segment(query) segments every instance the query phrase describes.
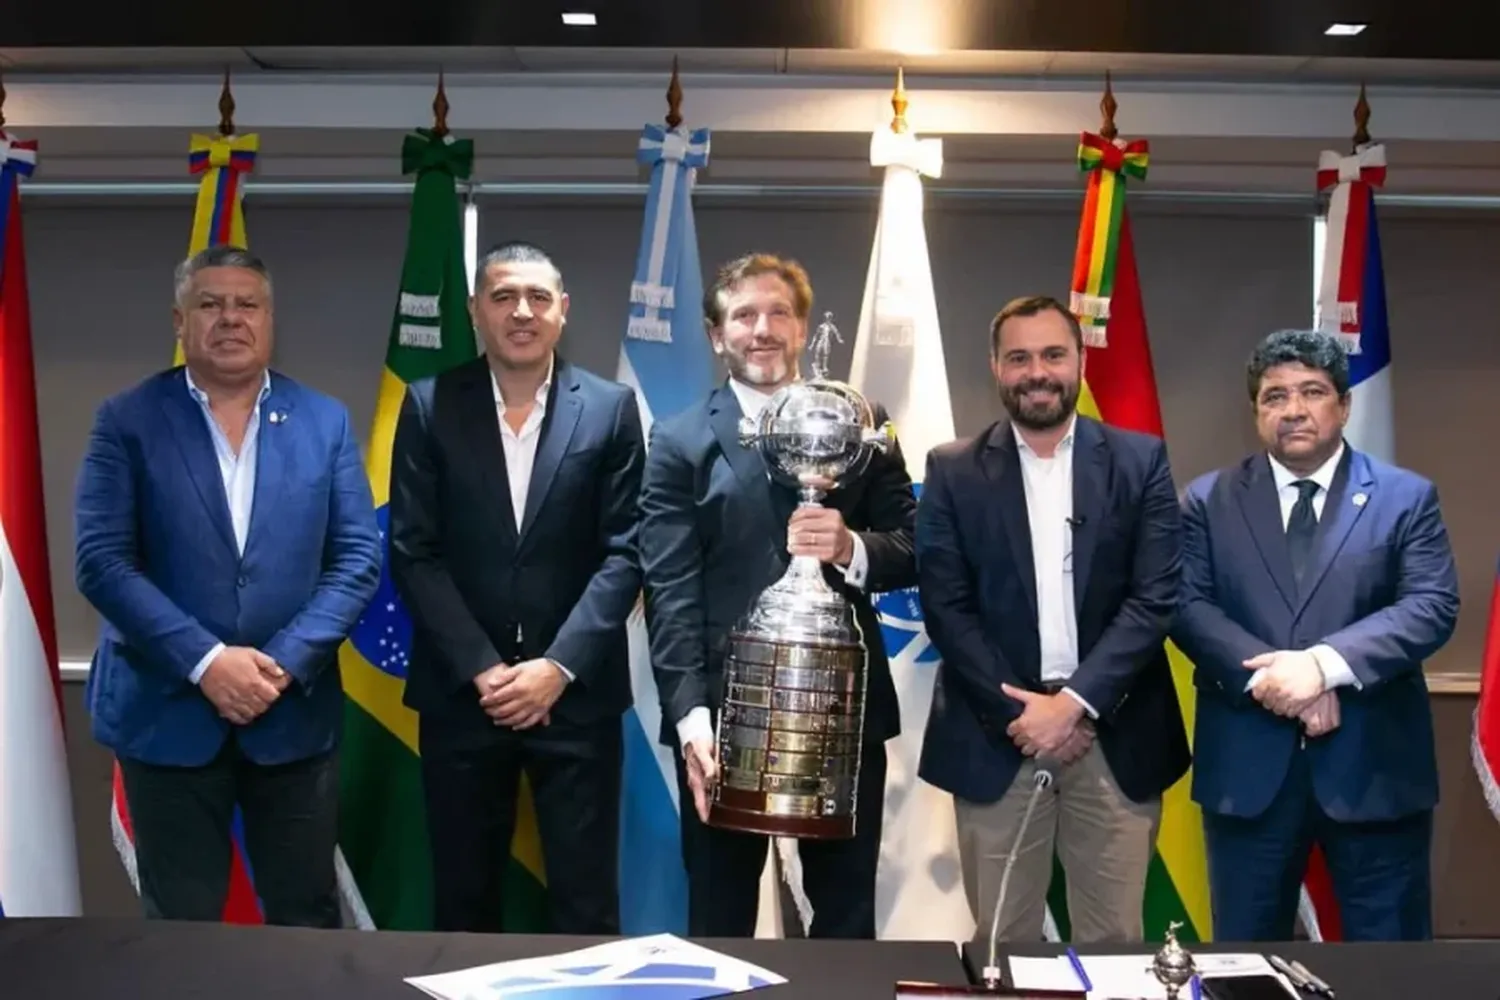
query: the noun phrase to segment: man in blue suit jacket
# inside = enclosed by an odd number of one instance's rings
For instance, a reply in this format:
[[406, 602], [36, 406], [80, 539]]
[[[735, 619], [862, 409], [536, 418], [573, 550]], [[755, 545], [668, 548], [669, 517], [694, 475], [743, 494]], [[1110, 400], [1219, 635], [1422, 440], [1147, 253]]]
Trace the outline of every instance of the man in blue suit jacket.
[[1422, 663], [1450, 639], [1460, 609], [1455, 566], [1434, 485], [1414, 473], [1390, 466], [1348, 447], [1342, 437], [1349, 410], [1349, 366], [1343, 347], [1323, 332], [1283, 331], [1260, 343], [1249, 363], [1249, 391], [1265, 452], [1191, 483], [1183, 501], [1185, 528], [1183, 602], [1173, 638], [1196, 665], [1197, 709], [1193, 796], [1203, 809], [1216, 939], [1234, 941], [1289, 940], [1311, 844], [1320, 843], [1328, 863], [1346, 937], [1351, 940], [1417, 940], [1431, 937], [1429, 848], [1438, 786], [1431, 714]]
[[[954, 795], [964, 885], [983, 941], [997, 915], [1001, 940], [1041, 940], [1054, 850], [1065, 868], [1075, 940], [1088, 942], [1142, 940], [1142, 900], [1161, 815], [1161, 794], [1187, 771], [1191, 757], [1164, 646], [1179, 588], [1180, 517], [1165, 448], [1159, 439], [1109, 427], [1075, 413], [1082, 377], [1082, 333], [1076, 318], [1051, 297], [1014, 299], [997, 314], [991, 326], [991, 363], [1008, 418], [973, 438], [942, 446], [930, 453], [916, 524], [916, 552], [924, 620], [941, 660], [920, 763], [920, 778]], [[1053, 793], [1038, 799], [1003, 901], [996, 915], [1005, 858], [1019, 836], [1040, 772], [1053, 774]]]
[[332, 927], [340, 923], [334, 868], [339, 738], [344, 698], [335, 654], [379, 585], [380, 541], [372, 501], [344, 406], [267, 368], [272, 348], [272, 284], [263, 262], [242, 249], [216, 246], [189, 258], [177, 271], [175, 323], [186, 363], [145, 380], [101, 405], [81, 468], [76, 495], [76, 575], [78, 588], [104, 619], [86, 691], [95, 737], [119, 759], [129, 807], [142, 902], [149, 918], [220, 920], [230, 881], [232, 812], [241, 806], [248, 855], [268, 923]]

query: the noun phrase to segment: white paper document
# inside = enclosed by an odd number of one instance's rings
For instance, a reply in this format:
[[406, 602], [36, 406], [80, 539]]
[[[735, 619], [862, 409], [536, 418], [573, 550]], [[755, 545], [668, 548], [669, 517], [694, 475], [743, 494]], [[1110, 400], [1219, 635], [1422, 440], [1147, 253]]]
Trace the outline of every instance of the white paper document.
[[[1151, 971], [1153, 955], [1081, 955], [1080, 960], [1091, 987], [1087, 995], [1098, 1000], [1165, 1000], [1166, 989]], [[1041, 958], [1012, 956], [1008, 960], [1012, 984], [1016, 989], [1075, 991], [1084, 988], [1079, 976], [1067, 956]], [[1197, 954], [1193, 956], [1201, 978], [1206, 979], [1245, 976], [1269, 975], [1281, 981], [1291, 999], [1300, 996], [1263, 955], [1247, 953], [1231, 954]], [[1185, 987], [1178, 995], [1186, 1000], [1191, 994]]]
[[509, 1000], [523, 997], [533, 1000], [692, 1000], [738, 993], [787, 982], [784, 976], [667, 934], [618, 941], [557, 955], [504, 962], [447, 973], [408, 978], [404, 981], [438, 1000]]

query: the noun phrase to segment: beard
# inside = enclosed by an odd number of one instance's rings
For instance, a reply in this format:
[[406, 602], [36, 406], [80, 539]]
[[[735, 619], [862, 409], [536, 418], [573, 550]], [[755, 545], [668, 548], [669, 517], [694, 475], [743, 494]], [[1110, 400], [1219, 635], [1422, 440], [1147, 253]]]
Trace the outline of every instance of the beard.
[[[1043, 431], [1054, 429], [1067, 421], [1075, 412], [1080, 389], [1078, 382], [1066, 383], [1051, 378], [1034, 378], [1009, 386], [1000, 386], [999, 393], [1002, 403], [1013, 423], [1028, 430]], [[1054, 398], [1043, 401], [1031, 401], [1026, 398], [1027, 394], [1036, 391], [1050, 391]]]
[[742, 356], [729, 358], [728, 366], [732, 374], [739, 380], [748, 385], [760, 387], [779, 385], [786, 379], [791, 368], [785, 353], [777, 355], [774, 359], [751, 361]]

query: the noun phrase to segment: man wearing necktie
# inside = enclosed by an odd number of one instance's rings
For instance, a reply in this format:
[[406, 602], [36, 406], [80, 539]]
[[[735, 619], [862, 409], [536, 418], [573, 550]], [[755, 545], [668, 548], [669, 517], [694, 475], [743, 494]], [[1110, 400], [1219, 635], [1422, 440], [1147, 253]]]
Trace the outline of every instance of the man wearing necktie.
[[1342, 344], [1322, 332], [1281, 331], [1263, 340], [1249, 360], [1248, 389], [1264, 452], [1192, 482], [1184, 497], [1183, 596], [1173, 638], [1196, 665], [1197, 706], [1193, 795], [1204, 814], [1215, 938], [1236, 941], [1291, 940], [1300, 888], [1312, 844], [1320, 843], [1327, 860], [1347, 939], [1418, 940], [1431, 938], [1429, 851], [1438, 784], [1424, 662], [1452, 637], [1459, 606], [1456, 570], [1435, 487], [1424, 478], [1356, 451], [1342, 439], [1350, 405], [1348, 360]]

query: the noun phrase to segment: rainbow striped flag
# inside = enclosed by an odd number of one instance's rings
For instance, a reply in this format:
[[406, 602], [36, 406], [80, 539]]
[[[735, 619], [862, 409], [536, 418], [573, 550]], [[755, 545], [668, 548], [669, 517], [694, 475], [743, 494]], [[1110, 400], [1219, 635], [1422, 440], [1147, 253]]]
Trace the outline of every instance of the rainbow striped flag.
[[[1147, 141], [1120, 142], [1085, 133], [1080, 142], [1079, 163], [1088, 180], [1076, 252], [1070, 307], [1083, 325], [1087, 357], [1086, 376], [1077, 412], [1119, 427], [1163, 437], [1163, 426], [1125, 195], [1125, 177], [1145, 180], [1149, 153]], [[1181, 921], [1178, 938], [1186, 943], [1212, 940], [1210, 901], [1201, 812], [1190, 796], [1191, 770], [1165, 793], [1156, 853], [1149, 869], [1144, 900], [1144, 933], [1147, 940], [1162, 940], [1170, 921]], [[1169, 641], [1166, 649], [1188, 736], [1192, 739], [1196, 702], [1192, 663]], [[1057, 866], [1048, 899], [1061, 939], [1070, 937], [1063, 875]]]
[[[213, 245], [226, 244], [248, 248], [242, 200], [244, 177], [253, 170], [258, 150], [258, 137], [254, 135], [208, 137], [194, 134], [190, 140], [189, 173], [201, 178], [188, 249], [189, 257]], [[264, 921], [244, 846], [242, 814], [236, 807], [232, 825], [234, 845], [229, 892], [223, 915], [225, 923], [258, 924]], [[132, 827], [119, 764], [114, 765], [111, 819], [112, 831], [117, 851], [137, 893], [139, 888]], [[183, 365], [184, 358], [180, 342], [175, 346], [173, 365]]]
[[[416, 713], [402, 704], [413, 626], [391, 579], [387, 552], [377, 593], [338, 655], [346, 699], [340, 794], [340, 888], [357, 926], [418, 931], [432, 928], [432, 876], [422, 794]], [[421, 128], [405, 137], [402, 149], [402, 172], [415, 178], [406, 251], [366, 463], [383, 541], [388, 534], [391, 455], [397, 421], [408, 384], [471, 361], [479, 353], [467, 308], [468, 287], [464, 261], [462, 208], [456, 184], [469, 176], [473, 158], [472, 142]], [[505, 927], [516, 932], [545, 930], [546, 911], [541, 853], [529, 790], [523, 779], [517, 829], [512, 846], [513, 863], [506, 891]]]

